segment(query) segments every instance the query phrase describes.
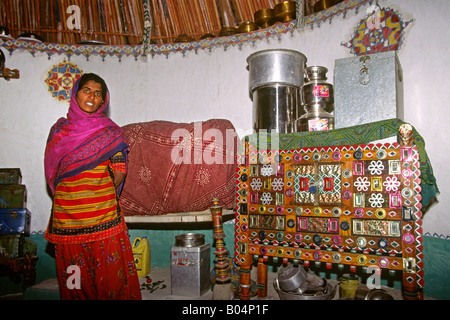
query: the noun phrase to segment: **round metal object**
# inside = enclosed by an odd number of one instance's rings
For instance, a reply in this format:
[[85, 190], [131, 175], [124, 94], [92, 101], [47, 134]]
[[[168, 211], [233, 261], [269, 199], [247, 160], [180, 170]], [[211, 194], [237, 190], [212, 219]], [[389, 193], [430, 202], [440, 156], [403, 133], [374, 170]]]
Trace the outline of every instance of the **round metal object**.
[[253, 102], [253, 128], [256, 133], [261, 129], [274, 131], [280, 133], [290, 133], [295, 132], [295, 122], [298, 117], [298, 106], [300, 102], [300, 89], [303, 84], [303, 75], [307, 59], [303, 54], [295, 50], [283, 49], [270, 49], [256, 52], [250, 55], [247, 59], [249, 74], [249, 93], [250, 97]]
[[291, 264], [287, 264], [280, 267], [277, 277], [278, 283], [281, 290], [286, 291], [293, 291], [299, 288], [306, 282], [307, 278], [307, 273], [302, 266], [295, 267]]
[[318, 0], [314, 5], [314, 12], [318, 12], [329, 8], [333, 6], [342, 1], [343, 0]]
[[288, 292], [281, 289], [277, 280], [279, 279], [275, 279], [273, 285], [281, 300], [332, 300], [336, 294], [336, 290], [337, 286], [334, 286], [329, 283], [325, 281], [323, 288], [318, 288], [321, 290], [307, 290], [303, 292]]
[[342, 211], [341, 208], [337, 207], [334, 207], [332, 210], [332, 214], [334, 217], [338, 217], [340, 216]]
[[238, 28], [238, 33], [246, 33], [258, 30], [258, 25], [251, 21], [244, 21]]
[[334, 89], [333, 85], [327, 82], [326, 74], [329, 70], [325, 67], [321, 66], [310, 66], [305, 69], [306, 83], [302, 86], [301, 91], [301, 96], [302, 104], [306, 106], [309, 105], [313, 105], [317, 104], [327, 112], [334, 112]]
[[362, 237], [358, 237], [356, 241], [356, 242], [358, 246], [358, 247], [362, 248], [366, 247], [367, 243], [367, 242], [366, 238]]
[[220, 29], [219, 34], [220, 37], [224, 36], [228, 36], [237, 34], [238, 33], [237, 28], [233, 27], [224, 27]]
[[175, 43], [190, 42], [194, 41], [195, 39], [191, 37], [186, 34], [180, 34], [174, 41]]
[[291, 21], [291, 20], [295, 19], [296, 15], [296, 2], [294, 1], [284, 1], [282, 2], [277, 4], [274, 8], [274, 13], [275, 17], [278, 21], [285, 22]]
[[370, 289], [365, 285], [359, 285], [355, 293], [354, 300], [394, 300], [394, 298], [386, 291], [382, 289]]
[[269, 49], [256, 52], [250, 55], [247, 59], [249, 74], [249, 83], [250, 97], [252, 92], [260, 87], [266, 86], [272, 84], [283, 84], [288, 86], [292, 86], [300, 88], [303, 84], [303, 76], [306, 63], [307, 60], [305, 55], [299, 51], [287, 49]]
[[79, 42], [76, 44], [83, 45], [107, 45], [107, 43], [102, 41], [96, 40], [84, 40]]
[[254, 13], [254, 18], [255, 22], [258, 26], [262, 28], [266, 28], [270, 26], [276, 21], [275, 19], [274, 10], [271, 8], [265, 8], [260, 10], [259, 10]]
[[356, 261], [357, 259], [358, 264], [362, 266], [366, 264], [367, 262], [367, 257], [364, 255], [358, 255]]
[[203, 245], [205, 242], [205, 236], [204, 234], [196, 233], [187, 233], [185, 234], [177, 235], [175, 238], [175, 246], [182, 247], [197, 247]]
[[346, 178], [350, 178], [352, 175], [352, 173], [350, 169], [344, 169], [342, 172], [343, 177]]
[[384, 219], [386, 216], [386, 211], [383, 209], [377, 209], [375, 212], [375, 217], [377, 217], [379, 219]]
[[356, 150], [353, 155], [354, 157], [354, 159], [358, 160], [362, 159], [363, 155], [363, 152], [360, 150]]

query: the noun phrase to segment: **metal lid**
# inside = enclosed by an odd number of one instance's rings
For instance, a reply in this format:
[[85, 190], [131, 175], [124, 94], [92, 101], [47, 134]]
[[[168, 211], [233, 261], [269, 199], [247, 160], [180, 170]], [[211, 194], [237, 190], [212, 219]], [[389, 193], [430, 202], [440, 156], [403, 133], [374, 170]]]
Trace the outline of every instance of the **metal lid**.
[[204, 238], [204, 234], [196, 233], [187, 233], [185, 234], [177, 235], [175, 238], [175, 246], [182, 247], [195, 247], [202, 246], [205, 242]]
[[307, 81], [320, 80], [325, 80], [327, 79], [326, 75], [328, 71], [328, 70], [326, 67], [322, 66], [310, 66], [305, 69], [305, 75], [307, 79]]
[[272, 84], [282, 84], [290, 86], [300, 87], [303, 85], [304, 77], [304, 69], [306, 65], [307, 59], [305, 55], [298, 51], [287, 49], [270, 49], [256, 52], [250, 55], [247, 59], [249, 74], [249, 85], [250, 97], [255, 89]]

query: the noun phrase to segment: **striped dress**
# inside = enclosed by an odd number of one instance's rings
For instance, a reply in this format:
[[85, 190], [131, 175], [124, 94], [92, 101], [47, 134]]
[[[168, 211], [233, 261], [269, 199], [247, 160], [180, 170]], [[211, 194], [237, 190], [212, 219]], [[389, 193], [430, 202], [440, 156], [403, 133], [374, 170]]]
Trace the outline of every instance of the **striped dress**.
[[[52, 215], [45, 236], [47, 240], [55, 244], [55, 257], [61, 296], [62, 299], [84, 299], [88, 300], [111, 299], [141, 299], [140, 288], [127, 229], [121, 210], [119, 201], [113, 181], [113, 170], [123, 171], [124, 165], [115, 161], [108, 160], [93, 169], [82, 172], [75, 176], [64, 179], [56, 186], [53, 203]], [[80, 273], [78, 279], [72, 274], [73, 266], [77, 266]]]
[[82, 243], [96, 240], [100, 240], [125, 230], [126, 228], [120, 208], [112, 178], [109, 171], [109, 161], [101, 164], [94, 169], [85, 171], [73, 177], [67, 178], [61, 181], [57, 186], [55, 190], [52, 214], [53, 215], [47, 230], [47, 239], [54, 243]]

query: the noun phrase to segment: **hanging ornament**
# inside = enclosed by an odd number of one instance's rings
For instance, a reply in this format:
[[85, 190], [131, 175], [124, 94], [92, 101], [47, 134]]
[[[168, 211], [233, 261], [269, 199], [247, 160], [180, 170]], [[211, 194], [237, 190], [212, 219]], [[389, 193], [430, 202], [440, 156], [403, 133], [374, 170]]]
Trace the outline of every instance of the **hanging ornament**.
[[71, 63], [65, 60], [59, 64], [55, 65], [48, 71], [47, 76], [45, 82], [49, 91], [53, 97], [60, 101], [69, 101], [71, 96], [71, 90], [75, 82], [82, 76], [83, 72], [76, 65]]

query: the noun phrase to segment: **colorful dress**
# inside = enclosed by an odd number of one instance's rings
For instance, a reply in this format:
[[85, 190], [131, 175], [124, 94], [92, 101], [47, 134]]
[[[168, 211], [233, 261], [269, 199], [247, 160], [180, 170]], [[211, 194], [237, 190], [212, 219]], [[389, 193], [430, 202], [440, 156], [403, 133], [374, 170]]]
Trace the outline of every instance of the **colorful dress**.
[[67, 119], [62, 118], [51, 128], [45, 154], [45, 165], [47, 181], [53, 194], [53, 208], [45, 236], [48, 241], [55, 244], [55, 252], [57, 275], [62, 299], [85, 299], [89, 300], [106, 299], [141, 299], [140, 288], [129, 237], [119, 201], [120, 187], [117, 191], [114, 182], [114, 172], [126, 172], [127, 146], [122, 135], [121, 128], [103, 115], [109, 101], [109, 94], [95, 116], [81, 113], [74, 97], [78, 89], [77, 85], [73, 88], [71, 103]]

